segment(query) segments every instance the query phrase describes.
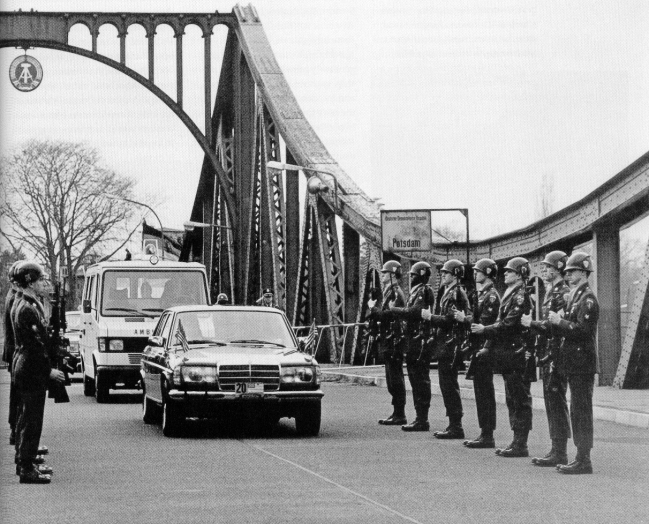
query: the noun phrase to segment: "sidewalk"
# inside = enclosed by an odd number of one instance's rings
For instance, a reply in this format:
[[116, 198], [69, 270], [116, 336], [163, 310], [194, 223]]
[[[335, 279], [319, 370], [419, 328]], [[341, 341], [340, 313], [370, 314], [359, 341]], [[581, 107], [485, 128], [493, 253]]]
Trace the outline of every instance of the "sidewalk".
[[[595, 419], [607, 421], [625, 425], [649, 429], [649, 390], [622, 390], [605, 386], [594, 388], [593, 409]], [[386, 387], [385, 372], [384, 366], [374, 366], [358, 367], [346, 366], [340, 367], [326, 364], [322, 366], [323, 381], [337, 381]], [[541, 380], [531, 384], [531, 389], [534, 409], [545, 410]], [[474, 400], [473, 382], [465, 379], [464, 375], [460, 375], [459, 380], [462, 398]], [[494, 383], [496, 394], [496, 402], [505, 404], [504, 382], [501, 375], [494, 375]], [[438, 378], [437, 369], [431, 369], [431, 378], [432, 394], [441, 395]], [[406, 376], [406, 390], [411, 391], [409, 382]]]

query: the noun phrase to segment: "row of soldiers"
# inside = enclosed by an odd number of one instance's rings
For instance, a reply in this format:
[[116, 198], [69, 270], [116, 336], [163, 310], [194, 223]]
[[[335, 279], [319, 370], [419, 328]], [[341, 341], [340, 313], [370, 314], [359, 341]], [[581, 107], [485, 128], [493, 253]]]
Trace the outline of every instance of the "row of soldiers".
[[[496, 261], [486, 258], [478, 261], [473, 268], [476, 288], [471, 304], [461, 283], [464, 276], [464, 263], [455, 259], [447, 261], [441, 269], [440, 295], [436, 301], [430, 284], [431, 266], [422, 260], [410, 268], [410, 295], [406, 298], [399, 284], [401, 265], [395, 261], [386, 262], [382, 269], [382, 299], [380, 305], [375, 298], [368, 301], [370, 322], [378, 328], [379, 349], [384, 359], [388, 391], [392, 397], [393, 413], [387, 418], [379, 420], [381, 425], [400, 425], [405, 432], [430, 430], [428, 415], [431, 398], [430, 361], [437, 358], [440, 388], [449, 422], [445, 429], [433, 432], [437, 439], [464, 439], [463, 413], [458, 376], [466, 358], [470, 360], [466, 378], [473, 380], [480, 434], [476, 439], [463, 441], [466, 448], [495, 448], [496, 406], [493, 376], [497, 373], [503, 374], [510, 427], [513, 432], [513, 440], [508, 446], [494, 450], [499, 457], [529, 457], [528, 435], [532, 427], [531, 381], [536, 380], [536, 365], [540, 368], [552, 447], [545, 456], [531, 459], [534, 466], [554, 467], [563, 474], [593, 473], [590, 455], [593, 444], [592, 396], [596, 369], [596, 331], [599, 311], [596, 297], [588, 285], [588, 276], [594, 270], [590, 255], [577, 251], [569, 257], [563, 251], [553, 251], [543, 259], [541, 276], [547, 286], [539, 318], [533, 319], [533, 305], [527, 286], [531, 267], [524, 257], [516, 257], [508, 261], [504, 269], [505, 292], [501, 298], [494, 285], [498, 270]], [[406, 395], [403, 368], [404, 360], [412, 390], [416, 419], [408, 424], [405, 411]], [[575, 460], [568, 462], [567, 442], [571, 435], [571, 427], [577, 449]], [[571, 391], [570, 410], [566, 396], [568, 386]]]
[[10, 444], [15, 446], [16, 475], [20, 477], [20, 483], [45, 484], [50, 482], [53, 469], [45, 463], [44, 455], [48, 454], [48, 447], [40, 445], [47, 391], [60, 390], [66, 380], [65, 373], [54, 366], [51, 343], [52, 338], [48, 330], [45, 311], [43, 303], [49, 291], [49, 280], [43, 269], [38, 263], [30, 261], [18, 261], [11, 266], [8, 275], [12, 287], [6, 296], [4, 323], [5, 336], [2, 360], [7, 363], [11, 378], [9, 405]]

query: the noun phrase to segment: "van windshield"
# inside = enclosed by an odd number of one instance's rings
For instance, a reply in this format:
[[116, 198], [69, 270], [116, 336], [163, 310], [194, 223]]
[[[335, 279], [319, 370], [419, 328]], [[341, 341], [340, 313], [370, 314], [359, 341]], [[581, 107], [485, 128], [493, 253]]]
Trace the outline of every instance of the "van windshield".
[[147, 316], [158, 317], [164, 309], [178, 305], [207, 304], [203, 272], [197, 271], [191, 271], [183, 270], [179, 271], [123, 270], [111, 270], [104, 273], [102, 292], [101, 311], [102, 316]]

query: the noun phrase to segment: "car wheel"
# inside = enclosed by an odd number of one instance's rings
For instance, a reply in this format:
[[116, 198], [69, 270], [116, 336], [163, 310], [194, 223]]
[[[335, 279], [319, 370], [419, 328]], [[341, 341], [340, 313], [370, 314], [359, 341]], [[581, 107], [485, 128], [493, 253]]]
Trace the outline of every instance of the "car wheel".
[[96, 368], [95, 375], [95, 384], [94, 382], [95, 389], [95, 398], [98, 403], [106, 403], [109, 398], [109, 387], [107, 379], [104, 373], [100, 373]]
[[86, 375], [85, 370], [85, 366], [82, 360], [82, 365], [83, 387], [83, 391], [85, 396], [90, 397], [94, 396], [95, 392], [95, 384], [93, 378]]
[[316, 436], [319, 434], [321, 423], [321, 401], [304, 406], [295, 417], [296, 431], [297, 429], [298, 434], [305, 436]]
[[145, 391], [143, 394], [143, 410], [142, 414], [144, 423], [147, 424], [156, 424], [160, 422], [160, 408], [155, 402], [148, 398]]
[[163, 435], [167, 437], [176, 437], [180, 435], [181, 427], [184, 418], [180, 408], [171, 402], [167, 401], [163, 402], [162, 427]]

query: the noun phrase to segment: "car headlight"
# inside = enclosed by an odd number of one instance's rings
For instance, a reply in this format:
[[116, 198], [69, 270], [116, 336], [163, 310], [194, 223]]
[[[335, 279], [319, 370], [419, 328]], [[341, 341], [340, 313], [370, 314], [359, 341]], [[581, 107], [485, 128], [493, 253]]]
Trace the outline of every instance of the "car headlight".
[[181, 366], [180, 373], [182, 381], [186, 384], [215, 384], [217, 381], [217, 369], [213, 366]]
[[316, 375], [316, 372], [313, 367], [282, 367], [281, 383], [311, 383]]

